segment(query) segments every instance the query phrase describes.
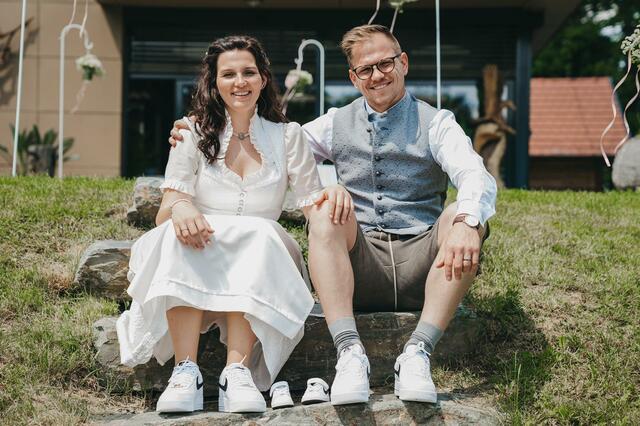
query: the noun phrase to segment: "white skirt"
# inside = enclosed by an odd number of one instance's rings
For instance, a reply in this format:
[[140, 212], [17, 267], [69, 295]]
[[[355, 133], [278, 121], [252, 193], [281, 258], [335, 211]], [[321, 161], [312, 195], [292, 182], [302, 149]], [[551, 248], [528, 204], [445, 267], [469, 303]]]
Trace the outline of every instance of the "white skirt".
[[168, 221], [140, 237], [132, 247], [129, 274], [130, 285], [127, 291], [133, 300], [130, 309], [122, 314], [117, 321], [117, 331], [120, 347], [121, 362], [130, 367], [147, 362], [153, 355], [161, 365], [175, 355], [168, 329], [166, 311], [176, 306], [191, 306], [205, 311], [201, 332], [205, 332], [215, 325], [220, 326], [220, 340], [225, 344], [227, 334], [224, 312], [243, 312], [257, 338], [248, 366], [251, 370], [256, 386], [262, 391], [268, 390], [282, 367], [303, 335], [305, 321], [313, 306], [314, 302], [309, 290], [305, 266], [298, 244], [278, 223], [272, 220], [248, 216], [204, 215], [215, 231], [211, 238], [212, 244], [199, 251], [184, 245], [177, 240], [172, 222]]

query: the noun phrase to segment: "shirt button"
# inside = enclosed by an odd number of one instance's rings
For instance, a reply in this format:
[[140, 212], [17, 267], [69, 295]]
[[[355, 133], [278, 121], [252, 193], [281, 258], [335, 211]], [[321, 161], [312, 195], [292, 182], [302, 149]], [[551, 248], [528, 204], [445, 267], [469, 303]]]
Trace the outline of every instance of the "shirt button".
[[383, 209], [378, 209], [377, 211], [379, 215], [380, 213], [380, 215], [384, 213], [384, 210]]
[[240, 212], [238, 213], [242, 212], [242, 207], [239, 207], [237, 210], [237, 212]]
[[245, 192], [242, 192], [239, 194], [241, 198], [244, 198], [245, 196]]
[[381, 223], [380, 226], [380, 227], [385, 228], [386, 226], [386, 224], [385, 223]]
[[375, 187], [379, 190], [383, 188], [383, 186], [382, 185], [378, 185]]
[[378, 200], [382, 200], [383, 196], [382, 198], [382, 195], [378, 195], [377, 198]]
[[380, 161], [381, 159], [382, 158], [378, 155], [377, 155], [374, 157], [375, 161]]
[[381, 176], [382, 174], [382, 172], [378, 171], [376, 171], [375, 174], [377, 176]]

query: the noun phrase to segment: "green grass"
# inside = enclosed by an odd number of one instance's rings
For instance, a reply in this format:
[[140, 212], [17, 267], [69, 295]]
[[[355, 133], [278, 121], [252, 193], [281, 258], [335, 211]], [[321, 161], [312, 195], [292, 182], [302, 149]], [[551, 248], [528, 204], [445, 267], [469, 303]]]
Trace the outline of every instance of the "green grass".
[[[588, 424], [597, 423], [640, 424], [640, 194], [632, 193], [531, 192], [510, 190], [500, 192], [497, 215], [491, 222], [492, 236], [486, 241], [482, 273], [467, 299], [485, 325], [486, 335], [473, 355], [435, 365], [434, 376], [440, 390], [458, 392], [488, 400], [505, 413], [508, 424]], [[85, 422], [95, 414], [141, 410], [148, 406], [147, 398], [122, 388], [116, 378], [103, 375], [94, 359], [90, 325], [101, 316], [118, 314], [117, 304], [89, 296], [71, 284], [81, 252], [96, 239], [132, 239], [142, 232], [125, 224], [125, 214], [134, 182], [120, 179], [64, 179], [35, 178], [0, 178], [0, 424], [69, 424]], [[305, 238], [300, 228], [290, 228], [300, 241]]]

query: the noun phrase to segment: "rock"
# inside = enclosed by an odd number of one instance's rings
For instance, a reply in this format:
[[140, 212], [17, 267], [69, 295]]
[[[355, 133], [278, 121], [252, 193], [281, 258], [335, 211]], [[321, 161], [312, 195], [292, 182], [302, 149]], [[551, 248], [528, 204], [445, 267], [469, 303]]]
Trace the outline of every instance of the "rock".
[[612, 181], [617, 189], [640, 188], [640, 138], [634, 138], [627, 141], [620, 149], [616, 155], [612, 167]]
[[[393, 365], [398, 354], [419, 320], [419, 312], [396, 313], [382, 312], [376, 313], [356, 314], [356, 321], [371, 364], [370, 382], [372, 387], [393, 385]], [[320, 317], [310, 316], [305, 323], [305, 336], [296, 348], [280, 373], [278, 380], [288, 380], [291, 390], [303, 390], [306, 386], [306, 380], [311, 377], [321, 377], [331, 383], [335, 372], [336, 353], [324, 319]], [[94, 335], [96, 339], [97, 359], [106, 369], [119, 371], [138, 388], [145, 390], [162, 390], [171, 373], [172, 361], [160, 367], [154, 359], [129, 371], [119, 370], [118, 346], [114, 318], [104, 318], [94, 324]], [[458, 357], [472, 352], [475, 344], [483, 333], [481, 321], [468, 309], [459, 309], [454, 319], [442, 339], [434, 356], [435, 363], [450, 357]], [[215, 329], [201, 336], [199, 350], [199, 362], [206, 383], [215, 383], [226, 359], [226, 350], [219, 341], [219, 331]], [[217, 386], [205, 386], [205, 394], [214, 396], [217, 392]]]
[[155, 224], [155, 218], [161, 202], [162, 194], [160, 187], [164, 180], [162, 177], [138, 177], [134, 187], [133, 204], [127, 212], [127, 219], [129, 224], [141, 227], [153, 227]]
[[84, 252], [74, 279], [74, 284], [81, 286], [91, 293], [97, 295], [106, 297], [115, 300], [123, 300], [127, 298], [126, 289], [128, 285], [127, 275], [130, 252], [133, 241], [102, 240], [94, 243]]
[[501, 423], [501, 416], [486, 403], [482, 405], [458, 402], [464, 398], [441, 394], [437, 404], [406, 402], [401, 401], [391, 394], [373, 394], [367, 404], [359, 404], [336, 406], [326, 403], [305, 406], [298, 404], [291, 408], [273, 410], [269, 409], [263, 414], [234, 414], [217, 412], [216, 404], [205, 405], [205, 411], [184, 415], [171, 415], [148, 412], [140, 414], [119, 415], [95, 421], [92, 424], [137, 426], [146, 425], [183, 425], [187, 424], [208, 425], [261, 425], [265, 424], [282, 425], [357, 425], [361, 426], [378, 425], [458, 425], [466, 424], [487, 425], [497, 425]]

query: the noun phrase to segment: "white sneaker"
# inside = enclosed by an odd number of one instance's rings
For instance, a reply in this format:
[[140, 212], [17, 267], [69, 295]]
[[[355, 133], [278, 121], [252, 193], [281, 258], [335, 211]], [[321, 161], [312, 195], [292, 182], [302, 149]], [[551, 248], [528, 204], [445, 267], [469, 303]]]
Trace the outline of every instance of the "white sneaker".
[[332, 405], [339, 405], [355, 403], [364, 403], [368, 402], [369, 396], [369, 383], [370, 365], [362, 347], [358, 344], [354, 344], [342, 350], [336, 366], [336, 374], [331, 389], [331, 395], [330, 399]]
[[224, 368], [219, 379], [219, 411], [236, 413], [243, 412], [262, 412], [266, 411], [266, 403], [264, 398], [253, 382], [250, 370], [241, 363], [233, 363]]
[[330, 400], [329, 393], [329, 385], [323, 380], [319, 378], [310, 378], [307, 382], [307, 387], [301, 401], [303, 405], [307, 405], [311, 404], [327, 402]]
[[395, 379], [394, 394], [404, 401], [411, 401], [437, 403], [437, 392], [431, 377], [429, 355], [426, 351], [423, 342], [420, 342], [416, 345], [409, 345], [403, 353], [399, 355], [394, 365], [395, 375]]
[[273, 409], [289, 407], [295, 406], [291, 397], [289, 387], [287, 381], [280, 381], [273, 384], [270, 389], [271, 407]]
[[156, 411], [165, 413], [172, 412], [191, 412], [203, 409], [203, 379], [197, 364], [187, 359], [179, 363], [174, 368], [169, 383], [157, 402]]

